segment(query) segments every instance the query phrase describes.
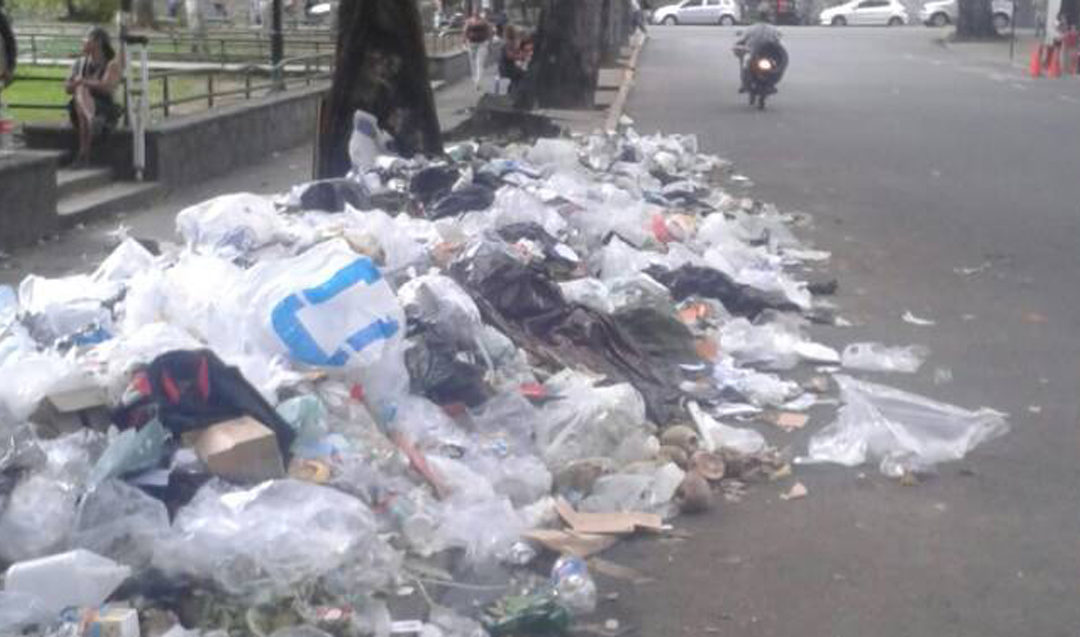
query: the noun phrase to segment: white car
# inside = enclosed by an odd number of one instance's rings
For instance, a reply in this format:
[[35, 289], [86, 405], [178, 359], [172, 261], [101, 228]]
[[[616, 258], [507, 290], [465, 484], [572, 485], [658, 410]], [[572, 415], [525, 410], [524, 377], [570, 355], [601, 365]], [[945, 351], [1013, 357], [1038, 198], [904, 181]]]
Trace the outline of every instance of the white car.
[[909, 23], [908, 15], [904, 6], [897, 0], [852, 0], [843, 4], [823, 10], [820, 14], [820, 24], [836, 26], [853, 25], [878, 25], [899, 26]]
[[705, 24], [736, 25], [741, 19], [741, 9], [736, 0], [684, 0], [677, 4], [669, 5], [655, 10], [652, 15], [652, 23], [657, 24], [671, 25], [682, 24]]
[[[941, 27], [955, 23], [958, 10], [957, 0], [936, 0], [924, 4], [920, 11], [920, 20], [924, 25]], [[1009, 27], [1013, 13], [1013, 3], [1009, 0], [993, 0], [992, 5], [993, 20], [996, 29], [1001, 32]]]

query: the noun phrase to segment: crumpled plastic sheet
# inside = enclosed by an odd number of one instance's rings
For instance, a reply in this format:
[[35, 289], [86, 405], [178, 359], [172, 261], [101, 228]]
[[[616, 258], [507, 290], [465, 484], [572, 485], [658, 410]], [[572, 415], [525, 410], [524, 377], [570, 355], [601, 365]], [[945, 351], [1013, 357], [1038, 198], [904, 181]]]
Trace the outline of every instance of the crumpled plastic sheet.
[[841, 360], [839, 353], [827, 346], [808, 340], [797, 326], [778, 320], [762, 323], [752, 323], [743, 317], [726, 322], [720, 329], [720, 349], [732, 355], [740, 363], [759, 365], [769, 369], [784, 370], [795, 368], [800, 362], [806, 361], [812, 363], [839, 364]]
[[87, 549], [126, 565], [137, 568], [148, 566], [152, 560], [156, 544], [168, 536], [170, 529], [169, 517], [164, 503], [139, 489], [119, 480], [108, 480], [88, 492], [79, 504], [75, 520], [72, 541], [72, 546]]
[[1008, 433], [1009, 427], [1003, 413], [985, 407], [972, 411], [887, 386], [855, 379], [838, 373], [834, 377], [839, 385], [843, 404], [835, 421], [811, 437], [803, 463], [829, 462], [850, 466], [857, 466], [869, 461], [877, 461], [882, 473], [895, 477], [905, 473], [929, 470], [938, 463], [961, 459], [977, 446]]
[[879, 343], [870, 343], [862, 342], [849, 344], [842, 350], [841, 359], [842, 365], [846, 368], [870, 371], [910, 373], [916, 373], [929, 353], [928, 348], [916, 345], [903, 347], [889, 347]]
[[233, 490], [218, 481], [211, 481], [198, 492], [192, 502], [181, 509], [173, 523], [171, 536], [160, 544], [153, 563], [167, 572], [213, 580], [225, 590], [235, 594], [254, 594], [262, 591], [286, 593], [303, 582], [346, 566], [351, 570], [369, 566], [386, 548], [375, 533], [375, 519], [370, 509], [360, 500], [332, 488], [293, 480], [277, 480], [263, 483], [249, 490]]

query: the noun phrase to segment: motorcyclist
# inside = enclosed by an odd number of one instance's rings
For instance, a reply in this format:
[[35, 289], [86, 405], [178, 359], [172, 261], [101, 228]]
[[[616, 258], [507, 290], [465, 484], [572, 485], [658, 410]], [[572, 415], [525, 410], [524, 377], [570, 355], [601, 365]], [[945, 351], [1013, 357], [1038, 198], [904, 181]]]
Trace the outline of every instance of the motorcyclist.
[[787, 54], [781, 43], [781, 31], [771, 24], [770, 15], [767, 10], [759, 11], [757, 22], [744, 31], [735, 44], [734, 51], [740, 60], [741, 72], [741, 86], [738, 93], [747, 93], [750, 80], [750, 62], [766, 50], [779, 51], [779, 66], [778, 73], [782, 76], [787, 64]]

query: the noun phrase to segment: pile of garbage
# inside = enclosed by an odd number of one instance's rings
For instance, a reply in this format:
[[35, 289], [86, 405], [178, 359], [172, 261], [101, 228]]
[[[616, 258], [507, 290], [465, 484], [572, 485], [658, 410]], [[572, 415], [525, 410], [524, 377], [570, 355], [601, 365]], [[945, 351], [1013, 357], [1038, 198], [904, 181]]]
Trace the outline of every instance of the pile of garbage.
[[[801, 276], [829, 254], [806, 247], [791, 229], [807, 219], [732, 193], [728, 163], [700, 152], [694, 136], [642, 136], [629, 130], [572, 139], [540, 139], [529, 146], [469, 142], [454, 146], [443, 159], [410, 159], [386, 151], [386, 140], [360, 112], [350, 147], [354, 170], [349, 177], [303, 184], [275, 199], [251, 194], [224, 195], [182, 211], [176, 216], [182, 246], [126, 238], [94, 272], [52, 279], [29, 275], [16, 290], [0, 287], [0, 563], [8, 567], [0, 595], [0, 634], [166, 636], [408, 634], [451, 637], [559, 632], [596, 606], [597, 591], [586, 559], [632, 533], [664, 534], [678, 513], [707, 510], [717, 494], [737, 497], [748, 481], [791, 475], [793, 462], [877, 463], [889, 476], [931, 469], [1006, 431], [1003, 415], [988, 409], [968, 411], [841, 373], [832, 374], [842, 404], [836, 421], [814, 435], [800, 458], [779, 451], [748, 421], [800, 428], [811, 405], [834, 399], [828, 373], [842, 370], [916, 372], [928, 352], [863, 342], [840, 351], [810, 340], [807, 322], [834, 322], [834, 307], [815, 294], [836, 286], [809, 284]], [[799, 367], [819, 374], [801, 384], [782, 375]], [[423, 609], [398, 611], [398, 600], [424, 599]]]

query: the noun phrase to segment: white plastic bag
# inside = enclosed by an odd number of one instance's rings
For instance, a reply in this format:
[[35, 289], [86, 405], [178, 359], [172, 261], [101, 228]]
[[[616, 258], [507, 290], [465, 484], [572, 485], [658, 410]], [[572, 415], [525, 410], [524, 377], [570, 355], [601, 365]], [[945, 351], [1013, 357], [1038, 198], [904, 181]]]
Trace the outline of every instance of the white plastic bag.
[[915, 373], [920, 368], [929, 353], [928, 349], [922, 346], [888, 347], [880, 343], [850, 343], [842, 352], [842, 365], [846, 368], [869, 371]]
[[854, 467], [870, 460], [880, 460], [880, 470], [887, 475], [897, 476], [909, 471], [925, 470], [938, 463], [962, 458], [977, 445], [1005, 434], [1009, 429], [1003, 413], [987, 408], [971, 411], [904, 391], [838, 374], [834, 376], [839, 386], [843, 403], [836, 420], [811, 437], [804, 463], [831, 462]]
[[53, 279], [30, 274], [20, 282], [18, 293], [21, 310], [37, 317], [39, 327], [45, 328], [51, 337], [59, 337], [74, 333], [91, 325], [97, 325], [112, 331], [112, 314], [103, 303], [120, 295], [123, 286], [113, 281], [96, 281], [88, 275], [77, 275]]
[[100, 282], [104, 281], [121, 282], [129, 279], [136, 274], [153, 266], [155, 258], [141, 243], [129, 237], [124, 239], [100, 264], [92, 276], [93, 280]]
[[177, 231], [184, 239], [189, 249], [219, 255], [225, 258], [234, 258], [272, 242], [277, 236], [281, 227], [281, 222], [270, 199], [252, 193], [235, 193], [222, 195], [182, 210], [176, 217]]
[[605, 283], [595, 278], [588, 277], [569, 281], [560, 282], [559, 286], [565, 299], [571, 303], [578, 303], [602, 313], [609, 314], [614, 313], [614, 306], [611, 299], [610, 291]]
[[352, 251], [344, 240], [336, 239], [318, 245], [296, 257], [260, 263], [247, 272], [246, 286], [250, 290], [246, 325], [250, 333], [257, 335], [257, 342], [264, 354], [287, 354], [294, 362], [320, 367], [358, 369], [375, 366], [384, 356], [390, 355], [401, 346], [404, 315], [393, 292], [371, 260]]
[[43, 607], [53, 614], [57, 614], [64, 609], [72, 606], [82, 608], [100, 606], [108, 597], [130, 574], [130, 569], [85, 549], [78, 549], [69, 552], [14, 564], [8, 569], [5, 579], [5, 590], [30, 595], [40, 600]]
[[751, 429], [732, 427], [719, 422], [703, 411], [696, 402], [689, 402], [688, 406], [691, 416], [701, 435], [701, 445], [704, 450], [710, 452], [723, 448], [729, 449], [742, 454], [750, 455], [764, 451], [767, 442], [761, 434]]
[[748, 364], [758, 364], [771, 369], [791, 369], [803, 360], [815, 363], [836, 364], [841, 360], [838, 352], [827, 346], [807, 340], [800, 332], [797, 326], [776, 320], [760, 325], [754, 324], [743, 317], [726, 322], [720, 329], [720, 346], [721, 350], [732, 355], [738, 361]]

